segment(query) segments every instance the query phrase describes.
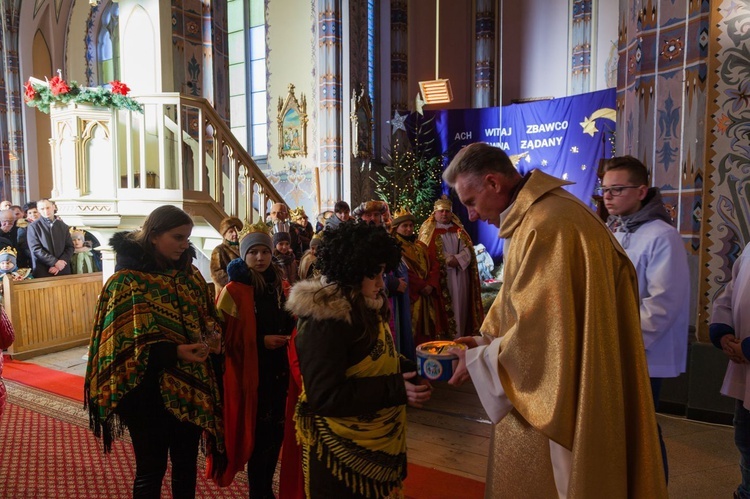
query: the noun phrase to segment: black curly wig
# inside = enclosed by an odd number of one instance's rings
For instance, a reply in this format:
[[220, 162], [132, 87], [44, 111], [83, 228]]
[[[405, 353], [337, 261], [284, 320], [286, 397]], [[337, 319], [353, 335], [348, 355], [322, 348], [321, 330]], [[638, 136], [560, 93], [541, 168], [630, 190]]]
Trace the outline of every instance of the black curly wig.
[[316, 252], [317, 259], [316, 264], [322, 275], [331, 283], [335, 283], [344, 288], [356, 289], [365, 277], [374, 278], [381, 270], [381, 265], [385, 264], [385, 272], [394, 271], [398, 266], [401, 256], [400, 244], [382, 227], [351, 220], [341, 223], [335, 228], [330, 228], [325, 230], [321, 243]]

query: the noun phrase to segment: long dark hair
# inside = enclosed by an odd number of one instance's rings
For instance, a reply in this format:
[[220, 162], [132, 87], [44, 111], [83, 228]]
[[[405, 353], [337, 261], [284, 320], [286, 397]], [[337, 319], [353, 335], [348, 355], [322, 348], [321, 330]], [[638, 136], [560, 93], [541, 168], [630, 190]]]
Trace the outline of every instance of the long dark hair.
[[164, 205], [155, 209], [146, 219], [140, 231], [136, 234], [135, 239], [150, 258], [154, 260], [160, 269], [166, 269], [173, 268], [181, 270], [189, 270], [191, 269], [194, 252], [189, 249], [183, 253], [178, 261], [172, 261], [157, 252], [151, 240], [152, 236], [157, 236], [164, 233], [181, 226], [188, 225], [193, 226], [194, 224], [190, 216], [183, 210], [172, 205]]

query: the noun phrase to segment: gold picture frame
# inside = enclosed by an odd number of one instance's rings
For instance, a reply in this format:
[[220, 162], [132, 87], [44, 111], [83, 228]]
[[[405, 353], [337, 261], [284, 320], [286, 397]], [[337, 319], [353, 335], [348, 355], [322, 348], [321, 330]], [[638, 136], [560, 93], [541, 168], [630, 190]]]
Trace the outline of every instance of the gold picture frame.
[[288, 157], [293, 158], [300, 156], [307, 157], [307, 134], [306, 136], [308, 117], [306, 111], [306, 98], [304, 94], [300, 94], [299, 102], [294, 93], [295, 86], [289, 83], [289, 89], [286, 99], [279, 98], [278, 105], [278, 115], [279, 147], [278, 149], [280, 158]]
[[368, 159], [373, 157], [373, 127], [374, 123], [372, 115], [372, 109], [369, 96], [365, 92], [364, 85], [361, 85], [359, 94], [355, 89], [352, 90], [350, 120], [351, 122], [351, 133], [352, 155], [356, 158]]

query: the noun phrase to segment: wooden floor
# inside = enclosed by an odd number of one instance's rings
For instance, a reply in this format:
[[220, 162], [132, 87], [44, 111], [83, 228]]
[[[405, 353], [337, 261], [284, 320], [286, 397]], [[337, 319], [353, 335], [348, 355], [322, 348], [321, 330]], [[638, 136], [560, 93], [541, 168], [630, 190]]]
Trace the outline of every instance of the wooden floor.
[[[485, 476], [491, 426], [471, 383], [458, 388], [443, 383], [435, 384], [432, 399], [425, 409], [408, 408], [409, 426], [407, 432], [408, 458], [410, 462], [485, 482]], [[659, 414], [657, 418], [662, 428], [670, 465], [669, 496], [678, 499], [697, 499], [730, 498], [740, 479], [739, 456], [733, 441], [732, 427], [700, 423], [683, 418]], [[85, 375], [85, 346], [34, 358], [29, 361], [46, 367], [79, 375]]]
[[435, 383], [431, 400], [424, 409], [408, 408], [408, 417], [409, 425], [407, 431], [408, 459], [413, 463], [446, 471], [484, 482], [489, 448], [491, 425], [475, 391], [474, 387], [469, 383], [457, 388], [444, 383]]

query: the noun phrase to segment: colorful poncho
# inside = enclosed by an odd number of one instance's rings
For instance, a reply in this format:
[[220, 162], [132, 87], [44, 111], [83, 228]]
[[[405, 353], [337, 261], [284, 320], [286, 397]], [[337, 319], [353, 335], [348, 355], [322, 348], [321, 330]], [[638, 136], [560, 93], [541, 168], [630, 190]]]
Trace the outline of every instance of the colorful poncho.
[[[188, 272], [175, 270], [146, 272], [134, 270], [117, 271], [106, 283], [99, 299], [89, 350], [89, 357], [84, 390], [92, 429], [97, 436], [104, 435], [105, 452], [109, 450], [113, 436], [121, 431], [121, 426], [113, 424], [117, 409], [124, 396], [140, 384], [144, 379], [151, 345], [160, 342], [173, 342], [177, 344], [200, 343], [203, 318], [215, 316], [214, 308], [208, 297], [207, 285], [196, 268]], [[175, 366], [164, 369], [159, 381], [165, 408], [181, 421], [192, 423], [206, 430], [210, 450], [223, 453], [223, 427], [221, 415], [221, 400], [217, 381], [211, 362], [192, 363], [178, 360]]]

